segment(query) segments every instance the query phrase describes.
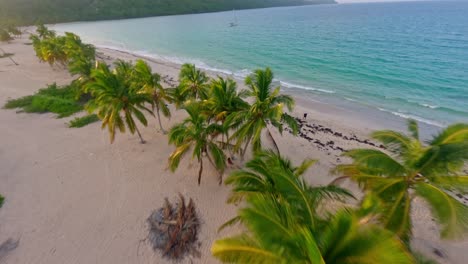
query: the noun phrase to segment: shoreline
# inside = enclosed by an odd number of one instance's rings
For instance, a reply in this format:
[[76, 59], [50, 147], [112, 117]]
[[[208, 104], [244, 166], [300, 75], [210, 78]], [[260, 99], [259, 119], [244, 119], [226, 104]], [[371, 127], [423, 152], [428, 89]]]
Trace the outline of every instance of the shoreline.
[[[308, 113], [310, 118], [317, 121], [333, 124], [351, 123], [354, 125], [346, 127], [358, 131], [367, 135], [372, 131], [376, 130], [391, 129], [406, 132], [406, 123], [408, 119], [376, 108], [340, 98], [327, 93], [323, 94], [317, 94], [305, 89], [295, 88], [295, 84], [285, 85], [284, 81], [275, 80], [275, 83], [280, 86], [282, 91], [293, 96], [296, 102], [296, 109], [300, 109], [299, 113]], [[171, 68], [178, 71], [183, 63], [175, 62], [163, 57], [159, 59], [150, 54], [145, 55], [136, 51], [132, 51], [115, 47], [97, 45], [96, 50], [106, 56], [115, 57], [124, 56], [131, 60], [142, 59], [152, 63], [156, 73], [159, 65], [159, 67]], [[244, 85], [244, 78], [247, 76], [236, 75], [232, 72], [201, 66], [194, 64], [199, 68], [208, 73], [210, 77], [221, 76], [225, 78], [229, 77], [235, 80], [241, 89]], [[425, 123], [417, 120], [421, 128], [421, 135], [423, 139], [429, 138], [438, 132], [442, 127]], [[168, 74], [173, 80], [177, 80], [177, 74]]]
[[[10, 238], [19, 241], [18, 247], [0, 259], [6, 263], [40, 263], [55, 264], [72, 262], [79, 263], [172, 263], [156, 253], [145, 243], [140, 243], [148, 234], [146, 219], [153, 210], [160, 207], [167, 196], [171, 200], [179, 193], [194, 200], [202, 222], [199, 240], [201, 244], [201, 259], [193, 259], [193, 263], [219, 263], [211, 256], [210, 248], [213, 241], [228, 234], [237, 233], [237, 230], [217, 232], [219, 226], [233, 217], [238, 208], [225, 202], [230, 193], [230, 186], [218, 186], [217, 172], [208, 167], [203, 175], [201, 187], [196, 185], [197, 165], [188, 159], [183, 161], [175, 174], [167, 170], [167, 160], [174, 147], [168, 144], [167, 136], [156, 131], [157, 119], [150, 119], [147, 127], [141, 126], [141, 132], [147, 141], [145, 145], [139, 144], [136, 135], [118, 133], [115, 144], [109, 144], [108, 131], [100, 129], [100, 124], [96, 123], [77, 129], [68, 128], [65, 123], [77, 115], [59, 120], [53, 114], [32, 114], [0, 109], [0, 168], [0, 193], [6, 197], [6, 202], [0, 210], [0, 243]], [[271, 131], [283, 155], [289, 158], [295, 165], [306, 159], [315, 159], [319, 161], [303, 176], [305, 180], [314, 185], [327, 185], [336, 178], [329, 172], [335, 165], [348, 161], [340, 155], [345, 150], [364, 147], [369, 148], [375, 143], [367, 138], [371, 127], [345, 117], [335, 116], [345, 110], [329, 108], [309, 107], [300, 94], [294, 98], [298, 101], [293, 115], [300, 118], [306, 110], [309, 114], [306, 123], [302, 123], [300, 137], [294, 137], [286, 130], [281, 137], [277, 131]], [[65, 69], [54, 69], [45, 63], [39, 63], [31, 46], [26, 45], [27, 37], [0, 46], [14, 55], [20, 66], [15, 66], [9, 61], [0, 59], [0, 101], [2, 105], [9, 99], [31, 94], [50, 83], [67, 84], [73, 79]], [[431, 218], [429, 210], [419, 201], [415, 201], [412, 213], [414, 217], [414, 239], [411, 244], [415, 249], [443, 263], [463, 263], [468, 256], [466, 251], [467, 241], [442, 241], [436, 231], [438, 227]], [[169, 63], [159, 63], [149, 60], [154, 72], [158, 73], [170, 83], [175, 81], [179, 72], [178, 65]], [[108, 63], [115, 59], [134, 60], [139, 56], [114, 51], [98, 49]], [[184, 111], [175, 111], [171, 105], [172, 119], [161, 119], [166, 129], [176, 124], [186, 117]], [[358, 187], [346, 180], [341, 185], [359, 195]], [[227, 169], [226, 175], [236, 167]], [[243, 82], [238, 82], [240, 89]], [[210, 76], [217, 75], [211, 71]]]

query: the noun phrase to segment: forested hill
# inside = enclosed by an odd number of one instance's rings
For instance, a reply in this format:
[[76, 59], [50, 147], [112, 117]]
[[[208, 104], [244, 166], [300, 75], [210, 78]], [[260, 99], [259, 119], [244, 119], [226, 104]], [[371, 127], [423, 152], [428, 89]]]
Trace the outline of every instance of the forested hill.
[[197, 13], [221, 11], [237, 9], [244, 9], [283, 6], [318, 4], [335, 3], [334, 0], [0, 0], [0, 23], [8, 21], [19, 25], [23, 25], [39, 23], [51, 23], [77, 21], [98, 20], [130, 18], [152, 16]]

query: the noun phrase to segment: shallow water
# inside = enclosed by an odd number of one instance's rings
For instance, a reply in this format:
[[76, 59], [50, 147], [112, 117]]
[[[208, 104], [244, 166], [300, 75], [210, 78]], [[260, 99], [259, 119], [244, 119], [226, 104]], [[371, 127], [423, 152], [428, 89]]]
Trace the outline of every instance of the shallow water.
[[[181, 63], [192, 62], [201, 67], [243, 77], [256, 68], [269, 66], [274, 70], [277, 79], [285, 88], [306, 90], [315, 97], [320, 97], [327, 101], [357, 104], [403, 118], [414, 118], [424, 123], [436, 126], [444, 126], [453, 122], [468, 121], [468, 2], [433, 2], [349, 4], [261, 9], [229, 12], [110, 21], [62, 24], [53, 26], [55, 30], [75, 32], [94, 44], [136, 52], [144, 55]], [[232, 21], [237, 21], [237, 27], [228, 26]]]

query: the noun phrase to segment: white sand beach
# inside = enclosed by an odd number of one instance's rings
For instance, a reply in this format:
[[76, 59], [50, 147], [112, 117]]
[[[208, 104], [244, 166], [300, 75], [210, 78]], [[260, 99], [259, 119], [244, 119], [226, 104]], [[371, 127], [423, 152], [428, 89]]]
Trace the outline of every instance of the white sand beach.
[[[150, 118], [149, 126], [140, 130], [147, 144], [140, 144], [137, 135], [118, 134], [115, 142], [110, 144], [107, 132], [96, 123], [77, 129], [68, 128], [66, 124], [72, 118], [58, 119], [52, 114], [38, 114], [18, 113], [14, 110], [0, 109], [0, 193], [6, 197], [5, 204], [0, 210], [0, 244], [10, 238], [18, 243], [16, 248], [0, 252], [0, 263], [60, 264], [65, 263], [172, 263], [156, 252], [144, 241], [148, 233], [146, 220], [152, 211], [162, 206], [165, 196], [172, 200], [180, 193], [194, 200], [202, 223], [199, 235], [201, 258], [185, 259], [180, 263], [218, 263], [210, 254], [211, 243], [216, 239], [236, 232], [235, 227], [217, 234], [218, 227], [235, 215], [236, 206], [225, 204], [230, 190], [228, 186], [219, 186], [215, 171], [208, 167], [203, 174], [201, 186], [197, 185], [197, 164], [184, 159], [175, 174], [167, 170], [167, 159], [175, 147], [168, 145], [168, 137], [157, 130], [157, 119]], [[302, 118], [302, 113], [308, 112], [308, 127], [304, 124], [302, 131], [310, 141], [302, 137], [294, 137], [285, 131], [284, 135], [274, 134], [282, 153], [297, 164], [306, 158], [320, 160], [305, 176], [310, 183], [316, 185], [327, 184], [334, 179], [329, 172], [335, 165], [347, 161], [340, 157], [341, 150], [371, 146], [365, 142], [367, 133], [382, 126], [358, 119], [346, 120], [322, 109], [319, 105], [300, 100], [294, 115]], [[7, 100], [31, 94], [50, 83], [67, 84], [72, 78], [65, 69], [53, 68], [37, 60], [26, 36], [24, 38], [0, 45], [6, 52], [13, 53], [19, 67], [6, 58], [0, 59], [0, 105], [4, 105]], [[464, 264], [468, 258], [468, 241], [450, 242], [440, 240], [437, 228], [428, 211], [422, 203], [416, 203], [413, 212], [416, 220], [413, 224], [415, 233], [413, 244], [415, 248], [442, 263]], [[179, 65], [166, 62], [151, 60], [153, 70], [170, 79], [177, 80]], [[99, 49], [101, 58], [135, 60], [135, 55], [106, 49]], [[184, 118], [184, 112], [171, 108], [173, 116], [170, 120], [163, 119], [163, 127], [168, 128]], [[356, 186], [346, 182], [342, 184], [359, 194]]]

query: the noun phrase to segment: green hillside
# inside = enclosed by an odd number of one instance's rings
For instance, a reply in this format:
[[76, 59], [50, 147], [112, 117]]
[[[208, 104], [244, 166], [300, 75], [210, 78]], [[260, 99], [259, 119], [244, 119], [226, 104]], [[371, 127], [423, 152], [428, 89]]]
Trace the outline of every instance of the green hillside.
[[211, 12], [238, 9], [262, 8], [267, 7], [301, 5], [316, 4], [335, 3], [334, 0], [0, 0], [0, 23], [11, 22], [16, 24], [23, 25], [38, 23], [50, 23], [93, 20], [117, 19], [166, 15]]

